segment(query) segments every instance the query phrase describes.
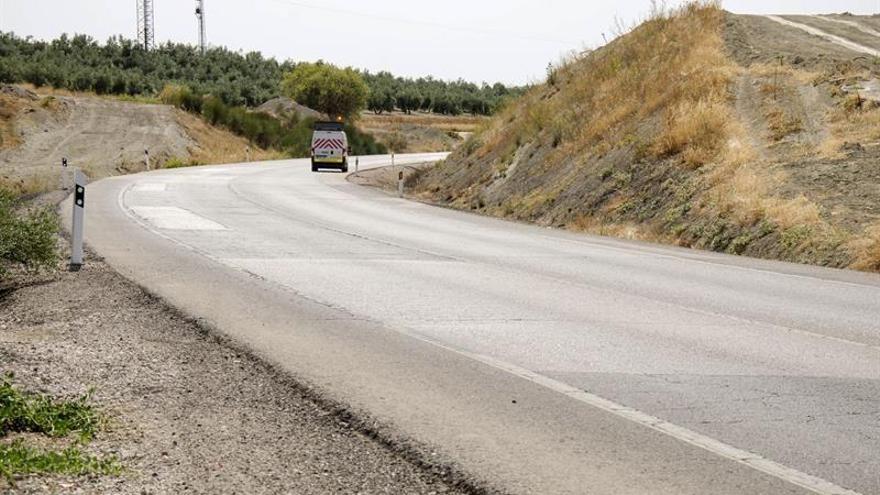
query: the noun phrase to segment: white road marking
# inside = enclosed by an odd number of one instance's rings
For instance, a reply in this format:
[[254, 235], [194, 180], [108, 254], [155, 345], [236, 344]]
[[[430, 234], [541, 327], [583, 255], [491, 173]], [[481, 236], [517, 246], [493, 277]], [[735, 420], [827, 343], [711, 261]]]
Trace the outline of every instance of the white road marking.
[[171, 230], [212, 231], [223, 231], [229, 229], [218, 223], [178, 207], [152, 206], [136, 206], [130, 208], [134, 214], [160, 229]]
[[831, 42], [857, 52], [864, 53], [874, 56], [880, 56], [880, 50], [876, 50], [835, 35], [828, 33], [817, 28], [788, 20], [778, 16], [768, 15], [765, 18], [787, 26], [792, 27], [826, 39]]
[[133, 191], [138, 192], [162, 192], [166, 191], [167, 185], [164, 183], [137, 183], [132, 189]]
[[799, 471], [753, 453], [655, 417], [641, 411], [612, 401], [510, 363], [488, 356], [454, 348], [440, 342], [412, 332], [402, 332], [407, 335], [422, 341], [459, 354], [567, 396], [578, 401], [662, 433], [676, 439], [757, 470], [820, 495], [862, 495], [858, 492], [844, 488], [818, 477]]

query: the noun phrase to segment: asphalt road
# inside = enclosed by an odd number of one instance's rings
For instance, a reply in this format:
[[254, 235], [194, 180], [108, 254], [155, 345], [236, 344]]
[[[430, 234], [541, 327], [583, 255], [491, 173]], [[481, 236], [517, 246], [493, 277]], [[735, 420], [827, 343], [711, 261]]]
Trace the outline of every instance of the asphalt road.
[[[348, 183], [340, 173], [310, 174], [307, 160], [170, 170], [108, 179], [89, 185], [86, 242], [121, 272], [187, 312], [206, 321], [288, 372], [378, 420], [390, 431], [495, 488], [512, 493], [683, 494], [880, 493], [880, 277], [587, 236], [496, 220], [403, 200]], [[388, 163], [384, 157], [361, 158], [362, 168]], [[423, 161], [437, 156], [411, 155], [399, 161]]]

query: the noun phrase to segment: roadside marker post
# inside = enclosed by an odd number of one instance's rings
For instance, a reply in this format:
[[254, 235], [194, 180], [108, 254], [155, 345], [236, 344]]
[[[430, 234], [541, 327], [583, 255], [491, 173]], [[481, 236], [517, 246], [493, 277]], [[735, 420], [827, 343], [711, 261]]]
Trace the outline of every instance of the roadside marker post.
[[355, 162], [355, 172], [358, 172], [359, 170], [359, 157], [356, 157]]
[[250, 148], [251, 147], [247, 146], [245, 151], [246, 153], [246, 162], [250, 162], [251, 161], [250, 156]]
[[144, 161], [146, 170], [149, 171], [151, 170], [150, 161], [149, 151], [146, 149], [144, 151]]
[[62, 157], [61, 166], [62, 166], [61, 171], [61, 189], [65, 191], [69, 189], [68, 182], [68, 161], [66, 157]]
[[86, 179], [83, 173], [78, 169], [74, 169], [74, 189], [73, 208], [72, 231], [72, 240], [70, 266], [70, 271], [78, 271], [81, 267], [83, 263], [83, 237], [84, 225], [85, 193]]
[[395, 153], [392, 152], [391, 157], [391, 163], [392, 167], [395, 166]]
[[402, 198], [403, 197], [404, 189], [404, 175], [403, 171], [400, 171], [398, 175], [398, 197]]

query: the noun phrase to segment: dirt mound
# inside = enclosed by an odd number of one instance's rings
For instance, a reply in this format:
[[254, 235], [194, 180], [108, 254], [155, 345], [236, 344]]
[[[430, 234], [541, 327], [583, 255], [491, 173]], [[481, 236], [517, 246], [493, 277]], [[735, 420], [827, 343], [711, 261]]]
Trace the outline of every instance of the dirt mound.
[[67, 158], [70, 165], [81, 168], [92, 179], [145, 170], [145, 150], [149, 150], [150, 166], [156, 168], [169, 164], [219, 163], [271, 158], [275, 156], [252, 146], [244, 139], [222, 129], [210, 126], [198, 118], [167, 105], [136, 103], [92, 96], [38, 95], [26, 89], [7, 86], [0, 90], [0, 179], [22, 184], [23, 189], [36, 192], [58, 187], [62, 158]]
[[11, 85], [5, 84], [0, 86], [0, 94], [8, 95], [17, 98], [34, 101], [38, 100], [39, 98], [37, 94], [27, 89]]
[[[601, 49], [581, 55], [552, 71], [546, 84], [536, 87], [500, 114], [443, 163], [422, 173], [414, 183], [419, 196], [455, 207], [547, 225], [754, 256], [845, 267], [880, 270], [880, 182], [872, 160], [880, 154], [880, 108], [867, 96], [877, 75], [871, 59], [861, 52], [872, 29], [823, 18], [736, 16], [713, 7], [691, 6], [650, 20]], [[846, 35], [859, 42], [840, 41]]]
[[279, 119], [284, 119], [294, 115], [299, 119], [312, 118], [318, 120], [327, 120], [327, 116], [317, 111], [296, 102], [289, 98], [283, 97], [279, 97], [268, 101], [256, 108], [256, 111], [268, 114]]

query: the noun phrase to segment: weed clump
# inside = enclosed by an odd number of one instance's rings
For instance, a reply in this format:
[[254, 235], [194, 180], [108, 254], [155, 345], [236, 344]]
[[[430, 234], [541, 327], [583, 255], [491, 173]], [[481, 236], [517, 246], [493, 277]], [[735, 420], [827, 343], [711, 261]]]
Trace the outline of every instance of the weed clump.
[[59, 401], [46, 395], [22, 392], [13, 385], [11, 375], [6, 375], [0, 382], [0, 437], [4, 437], [11, 433], [40, 433], [52, 437], [63, 437], [75, 432], [83, 439], [91, 439], [102, 424], [102, 419], [90, 402], [89, 394], [75, 399]]
[[39, 474], [57, 474], [79, 476], [92, 474], [113, 475], [121, 473], [122, 468], [118, 460], [114, 457], [101, 458], [84, 453], [80, 448], [73, 446], [58, 452], [54, 451], [33, 448], [25, 444], [23, 440], [19, 439], [9, 444], [0, 444], [0, 475], [10, 483], [14, 483], [14, 477], [19, 476]]
[[[84, 453], [80, 447], [92, 439], [104, 425], [104, 418], [91, 403], [89, 394], [69, 400], [58, 400], [46, 395], [21, 391], [13, 383], [13, 376], [9, 374], [0, 379], [0, 475], [13, 485], [15, 476], [38, 474], [58, 474], [73, 475], [98, 474], [118, 474], [122, 469], [115, 456], [100, 458]], [[77, 434], [77, 444], [58, 450], [34, 448], [26, 443], [27, 437], [15, 439], [11, 442], [3, 442], [10, 434], [32, 435], [37, 434], [56, 439]]]
[[58, 259], [56, 236], [59, 226], [57, 214], [48, 207], [28, 210], [23, 207], [19, 194], [0, 184], [0, 278], [7, 273], [5, 265], [12, 264], [20, 264], [31, 269], [49, 268], [55, 265]]

